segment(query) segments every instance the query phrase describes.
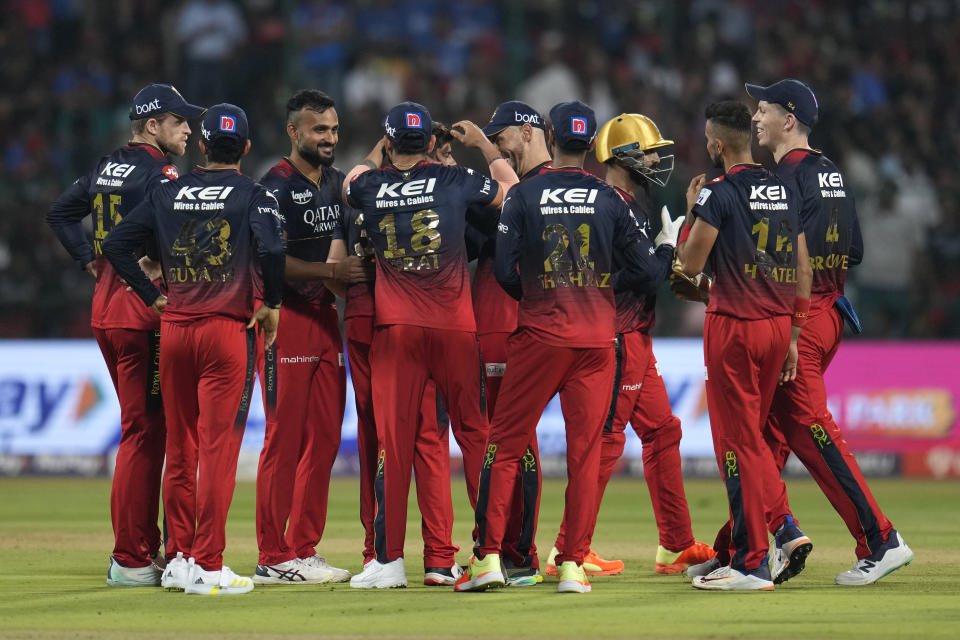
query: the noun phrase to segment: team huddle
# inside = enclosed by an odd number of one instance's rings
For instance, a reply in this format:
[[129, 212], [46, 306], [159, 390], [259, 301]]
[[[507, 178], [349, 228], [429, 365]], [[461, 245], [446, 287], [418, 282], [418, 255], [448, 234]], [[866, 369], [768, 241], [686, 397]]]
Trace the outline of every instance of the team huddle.
[[[332, 166], [340, 130], [335, 103], [322, 91], [300, 90], [286, 104], [290, 153], [257, 182], [239, 171], [252, 139], [245, 111], [226, 102], [206, 109], [190, 104], [172, 85], [154, 84], [139, 91], [131, 106], [132, 139], [65, 190], [46, 218], [69, 254], [96, 278], [91, 323], [120, 400], [122, 430], [110, 498], [115, 544], [106, 579], [110, 586], [159, 586], [192, 594], [241, 594], [259, 585], [349, 583], [354, 588], [406, 587], [404, 548], [411, 472], [415, 474], [423, 537], [424, 584], [469, 591], [536, 585], [552, 574], [561, 593], [590, 592], [589, 576], [619, 574], [625, 565], [595, 553], [592, 539], [604, 490], [623, 451], [628, 422], [642, 441], [644, 470], [660, 538], [653, 569], [660, 574], [687, 572], [698, 590], [767, 590], [799, 574], [814, 546], [791, 511], [780, 474], [791, 451], [806, 466], [856, 541], [856, 564], [836, 577], [837, 584], [866, 585], [911, 562], [913, 553], [876, 503], [828, 408], [823, 376], [841, 341], [845, 321], [856, 331], [860, 323], [843, 294], [846, 269], [859, 263], [863, 249], [856, 212], [837, 166], [806, 142], [820, 112], [812, 90], [792, 78], [767, 87], [746, 85], [757, 111], [737, 101], [716, 102], [706, 109], [705, 145], [718, 177], [696, 176], [688, 186], [686, 215], [673, 220], [665, 206], [654, 234], [651, 190], [665, 185], [673, 169], [672, 144], [647, 116], [624, 113], [599, 126], [592, 108], [578, 101], [556, 104], [546, 117], [521, 101], [501, 103], [487, 124], [437, 124], [423, 105], [406, 101], [389, 110], [382, 124], [384, 135], [360, 164], [344, 174]], [[705, 304], [704, 349], [707, 402], [717, 460], [731, 514], [711, 546], [695, 540], [680, 470], [681, 422], [673, 415], [652, 346], [657, 289], [667, 279], [678, 298]], [[338, 451], [345, 404], [347, 358], [356, 400], [364, 565], [355, 574], [327, 563], [316, 551], [323, 538], [331, 472]], [[239, 576], [223, 563], [226, 523], [255, 375], [260, 377], [267, 423], [255, 487], [258, 563], [252, 577]], [[558, 394], [565, 422], [568, 484], [557, 536], [542, 568], [536, 541], [541, 482], [536, 426], [547, 404]], [[472, 555], [464, 567], [455, 559], [448, 425], [462, 452], [467, 496], [475, 514]], [[181, 177], [166, 156], [184, 155], [191, 122], [199, 120], [204, 165]], [[453, 141], [483, 153], [490, 175], [456, 165]], [[753, 128], [759, 145], [774, 155], [772, 171], [754, 162], [750, 149]], [[588, 152], [604, 164], [603, 180], [582, 169]], [[335, 297], [343, 298], [345, 335], [341, 336]], [[94, 222], [92, 244], [82, 225], [88, 214]], [[158, 525], [162, 492], [164, 534]]]

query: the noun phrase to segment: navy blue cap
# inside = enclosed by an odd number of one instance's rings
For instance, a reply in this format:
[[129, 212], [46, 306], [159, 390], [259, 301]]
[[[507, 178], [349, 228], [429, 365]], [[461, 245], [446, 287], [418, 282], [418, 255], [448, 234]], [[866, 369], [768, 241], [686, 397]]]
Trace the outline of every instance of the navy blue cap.
[[387, 137], [398, 146], [400, 152], [412, 152], [425, 151], [432, 133], [432, 119], [427, 108], [416, 102], [403, 102], [390, 109], [384, 121], [384, 127]]
[[242, 141], [249, 139], [249, 126], [245, 112], [238, 106], [227, 103], [220, 103], [209, 108], [206, 113], [201, 123], [201, 134], [205, 141], [209, 141], [222, 137], [230, 137]]
[[203, 115], [206, 109], [188, 103], [176, 88], [169, 84], [151, 84], [140, 90], [133, 100], [129, 114], [130, 120], [135, 120], [152, 117], [169, 112], [187, 119], [192, 119]]
[[482, 128], [482, 132], [488, 137], [496, 134], [511, 126], [521, 126], [526, 123], [541, 129], [545, 129], [545, 123], [543, 118], [532, 106], [520, 101], [508, 101], [498, 105], [488, 124]]
[[818, 118], [819, 108], [815, 95], [807, 85], [795, 79], [785, 79], [767, 87], [745, 83], [746, 92], [753, 98], [771, 103], [779, 104], [792, 114], [801, 122], [809, 127], [813, 127]]
[[592, 108], [580, 101], [558, 103], [551, 109], [549, 114], [554, 137], [559, 148], [566, 150], [586, 150], [597, 135], [597, 124], [595, 114]]

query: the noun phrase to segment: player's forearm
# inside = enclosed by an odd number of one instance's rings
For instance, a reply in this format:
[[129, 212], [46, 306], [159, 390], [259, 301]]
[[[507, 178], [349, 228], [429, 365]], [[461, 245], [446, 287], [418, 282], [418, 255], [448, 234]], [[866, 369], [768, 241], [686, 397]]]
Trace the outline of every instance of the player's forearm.
[[332, 279], [335, 277], [335, 263], [324, 263], [307, 261], [291, 256], [287, 256], [286, 260], [285, 275], [285, 279], [290, 282], [297, 282], [312, 281]]
[[519, 179], [512, 167], [499, 154], [495, 146], [493, 148], [497, 155], [492, 159], [488, 159], [492, 178], [496, 181], [499, 187], [499, 198], [501, 202], [506, 198], [506, 195], [510, 188], [519, 182]]
[[279, 307], [282, 301], [282, 291], [284, 279], [285, 262], [286, 256], [281, 252], [269, 252], [259, 256], [259, 260], [262, 276], [264, 293], [263, 298], [265, 305], [272, 308]]

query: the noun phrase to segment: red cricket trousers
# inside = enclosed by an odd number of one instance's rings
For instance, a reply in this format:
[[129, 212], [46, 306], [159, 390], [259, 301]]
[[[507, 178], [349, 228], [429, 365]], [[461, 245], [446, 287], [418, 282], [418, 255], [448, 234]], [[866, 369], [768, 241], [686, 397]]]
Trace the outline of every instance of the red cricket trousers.
[[161, 534], [158, 523], [160, 492], [166, 438], [158, 368], [160, 330], [104, 329], [93, 328], [94, 333], [111, 376], [121, 407], [121, 438], [118, 448], [111, 490], [111, 516], [115, 539], [113, 555], [123, 567], [146, 567], [161, 546]]
[[385, 325], [376, 328], [370, 354], [373, 406], [382, 459], [375, 482], [378, 501], [375, 522], [375, 550], [378, 561], [386, 563], [403, 556], [408, 492], [423, 399], [428, 380], [432, 379], [439, 390], [455, 432], [460, 434], [465, 474], [475, 496], [481, 461], [480, 453], [488, 435], [489, 428], [482, 404], [481, 366], [477, 338], [473, 332], [437, 329], [408, 325]]
[[[519, 481], [515, 485], [513, 501], [501, 552], [516, 565], [540, 568], [535, 539], [540, 502], [542, 481], [537, 439], [534, 435], [520, 462], [517, 472]], [[492, 423], [501, 383], [503, 379], [507, 354], [507, 343], [511, 333], [499, 332], [478, 334], [483, 362], [487, 413], [488, 420]], [[470, 504], [475, 507], [475, 500]]]
[[168, 558], [180, 551], [208, 572], [222, 568], [222, 553], [225, 546], [225, 523], [235, 487], [237, 461], [248, 412], [255, 371], [255, 331], [245, 329], [244, 322], [219, 315], [185, 323], [161, 322], [160, 377], [167, 428], [166, 457], [163, 494], [168, 534], [166, 549]]
[[256, 525], [260, 564], [275, 565], [298, 557], [306, 558], [315, 554], [314, 548], [321, 540], [325, 525], [331, 472], [339, 448], [345, 403], [346, 377], [337, 310], [333, 305], [319, 307], [303, 304], [289, 304], [284, 307], [276, 341], [265, 354], [260, 341], [257, 355], [266, 412], [266, 426], [264, 444], [259, 460], [257, 479]]
[[596, 514], [596, 495], [600, 461], [600, 435], [608, 409], [613, 380], [614, 346], [598, 348], [568, 348], [546, 344], [537, 340], [521, 328], [510, 337], [502, 391], [483, 463], [479, 497], [476, 510], [478, 537], [475, 553], [480, 557], [501, 551], [516, 480], [516, 468], [536, 433], [536, 427], [544, 409], [552, 397], [559, 392], [566, 428], [568, 484], [565, 495], [565, 509], [567, 516], [567, 548], [561, 551], [557, 564], [570, 559], [581, 564], [589, 548], [589, 540]]
[[789, 315], [759, 320], [745, 320], [709, 312], [705, 319], [704, 346], [707, 375], [706, 392], [715, 452], [727, 493], [732, 523], [731, 536], [731, 567], [742, 572], [752, 571], [765, 561], [768, 548], [766, 501], [766, 489], [778, 481], [779, 475], [773, 456], [762, 433], [789, 345], [791, 327]]
[[[437, 423], [436, 386], [432, 381], [427, 381], [421, 406], [420, 425], [417, 432], [413, 462], [424, 547], [424, 567], [452, 567], [458, 548], [452, 544], [453, 515], [450, 477], [448, 428]], [[374, 334], [373, 317], [348, 317], [345, 322], [351, 378], [355, 393], [361, 484], [361, 520], [365, 533], [363, 554], [365, 562], [376, 557], [374, 523], [376, 511], [376, 495], [375, 488], [379, 451], [371, 385], [370, 350]]]
[[[643, 469], [659, 534], [659, 543], [670, 551], [682, 551], [694, 543], [691, 521], [683, 484], [679, 446], [682, 434], [680, 420], [673, 414], [648, 334], [636, 331], [618, 335], [616, 345], [616, 363], [612, 403], [602, 435], [600, 472], [597, 497], [598, 512], [605, 489], [624, 448], [626, 423], [630, 423], [643, 444]], [[562, 550], [565, 543], [566, 519], [565, 515], [556, 542], [557, 550]]]
[[[856, 542], [857, 558], [865, 558], [885, 542], [892, 526], [877, 504], [858, 465], [827, 406], [827, 397], [823, 376], [836, 353], [843, 335], [843, 320], [835, 309], [831, 308], [808, 319], [798, 343], [799, 355], [797, 379], [777, 389], [765, 431], [766, 440], [774, 454], [779, 470], [783, 469], [790, 451], [803, 463], [845, 523]], [[781, 479], [772, 489], [768, 509], [771, 513], [773, 532], [782, 520], [782, 514], [790, 513], [785, 486]]]

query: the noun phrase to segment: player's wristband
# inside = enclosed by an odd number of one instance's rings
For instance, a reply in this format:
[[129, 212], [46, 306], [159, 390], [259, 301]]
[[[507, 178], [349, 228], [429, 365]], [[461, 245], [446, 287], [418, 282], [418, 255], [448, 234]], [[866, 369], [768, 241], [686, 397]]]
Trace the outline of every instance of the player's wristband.
[[692, 229], [692, 225], [685, 225], [681, 230], [678, 239], [677, 244], [684, 243], [688, 239]]
[[792, 318], [792, 325], [796, 327], [803, 327], [806, 323], [810, 306], [810, 298], [795, 297], [794, 304], [794, 312]]

